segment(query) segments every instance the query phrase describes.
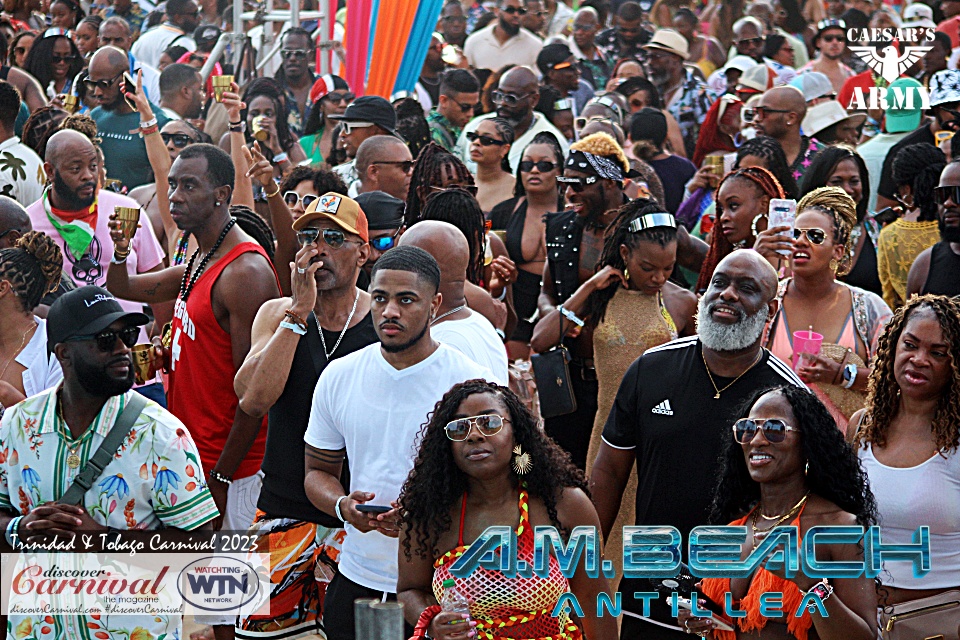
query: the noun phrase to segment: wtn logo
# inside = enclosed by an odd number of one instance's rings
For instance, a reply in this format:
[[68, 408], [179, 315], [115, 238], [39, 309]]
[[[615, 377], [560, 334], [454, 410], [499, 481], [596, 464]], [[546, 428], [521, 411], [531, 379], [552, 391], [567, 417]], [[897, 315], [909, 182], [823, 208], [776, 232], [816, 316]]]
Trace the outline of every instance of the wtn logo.
[[[222, 596], [228, 593], [232, 595], [238, 593], [247, 594], [250, 586], [249, 574], [244, 571], [242, 576], [230, 575], [206, 575], [188, 574], [187, 577], [192, 593]], [[205, 569], [222, 569], [218, 567], [211, 567]], [[235, 568], [230, 568], [229, 571], [236, 572]]]
[[216, 556], [193, 561], [181, 571], [178, 588], [183, 599], [192, 606], [203, 611], [231, 612], [237, 614], [255, 601], [262, 590], [261, 577], [253, 566], [231, 556]]

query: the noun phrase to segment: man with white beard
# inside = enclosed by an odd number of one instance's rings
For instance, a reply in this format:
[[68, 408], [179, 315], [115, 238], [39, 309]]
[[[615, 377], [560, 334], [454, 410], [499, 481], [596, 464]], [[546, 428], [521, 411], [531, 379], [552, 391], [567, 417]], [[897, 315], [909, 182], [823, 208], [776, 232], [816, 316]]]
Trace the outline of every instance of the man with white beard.
[[[713, 487], [716, 482], [722, 434], [733, 424], [744, 400], [759, 389], [789, 384], [804, 386], [792, 370], [760, 345], [765, 321], [776, 312], [777, 273], [765, 259], [752, 250], [737, 250], [722, 260], [717, 266], [709, 287], [698, 305], [698, 335], [671, 342], [646, 351], [626, 372], [603, 432], [602, 442], [590, 478], [590, 489], [606, 538], [615, 520], [634, 460], [637, 464], [636, 525], [671, 525], [681, 532], [684, 550], [692, 527], [706, 524]], [[664, 600], [651, 602], [649, 618], [641, 618], [642, 601], [625, 598], [621, 638], [667, 639], [684, 637]], [[624, 578], [618, 591], [625, 593], [650, 590], [646, 581]]]

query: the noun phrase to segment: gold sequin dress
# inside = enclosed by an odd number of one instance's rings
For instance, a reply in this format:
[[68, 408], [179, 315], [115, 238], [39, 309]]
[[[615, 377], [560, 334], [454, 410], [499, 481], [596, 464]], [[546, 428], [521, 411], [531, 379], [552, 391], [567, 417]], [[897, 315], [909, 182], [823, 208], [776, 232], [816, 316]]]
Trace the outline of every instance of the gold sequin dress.
[[[611, 410], [622, 379], [630, 365], [648, 349], [676, 339], [678, 335], [675, 323], [664, 305], [660, 294], [653, 296], [619, 287], [607, 306], [604, 321], [597, 326], [593, 338], [595, 365], [599, 384], [598, 409], [590, 444], [587, 467], [588, 475], [599, 449], [602, 431]], [[604, 557], [614, 562], [618, 576], [622, 574], [622, 526], [635, 524], [636, 475], [635, 464], [622, 498], [621, 508], [617, 520], [605, 545]]]

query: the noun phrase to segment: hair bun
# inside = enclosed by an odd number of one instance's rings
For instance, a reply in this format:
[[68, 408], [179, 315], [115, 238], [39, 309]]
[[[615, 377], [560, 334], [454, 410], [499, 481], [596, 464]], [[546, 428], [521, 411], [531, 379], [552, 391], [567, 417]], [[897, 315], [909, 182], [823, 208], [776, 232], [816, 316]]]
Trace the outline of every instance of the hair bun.
[[60, 282], [63, 264], [63, 256], [60, 248], [54, 240], [42, 232], [31, 231], [26, 233], [18, 239], [16, 246], [31, 255], [39, 264], [47, 285], [45, 293], [49, 293], [55, 290]]

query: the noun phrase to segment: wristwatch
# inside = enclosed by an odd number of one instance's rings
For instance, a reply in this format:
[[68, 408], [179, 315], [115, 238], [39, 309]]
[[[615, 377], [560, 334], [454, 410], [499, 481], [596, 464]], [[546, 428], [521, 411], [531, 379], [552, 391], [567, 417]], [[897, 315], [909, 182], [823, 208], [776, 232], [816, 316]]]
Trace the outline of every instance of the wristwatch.
[[858, 372], [858, 367], [854, 364], [847, 364], [843, 370], [842, 377], [843, 381], [842, 386], [846, 389], [850, 389], [855, 383]]
[[833, 587], [825, 577], [806, 592], [807, 595], [812, 594], [816, 595], [823, 603], [832, 596], [834, 589]]

